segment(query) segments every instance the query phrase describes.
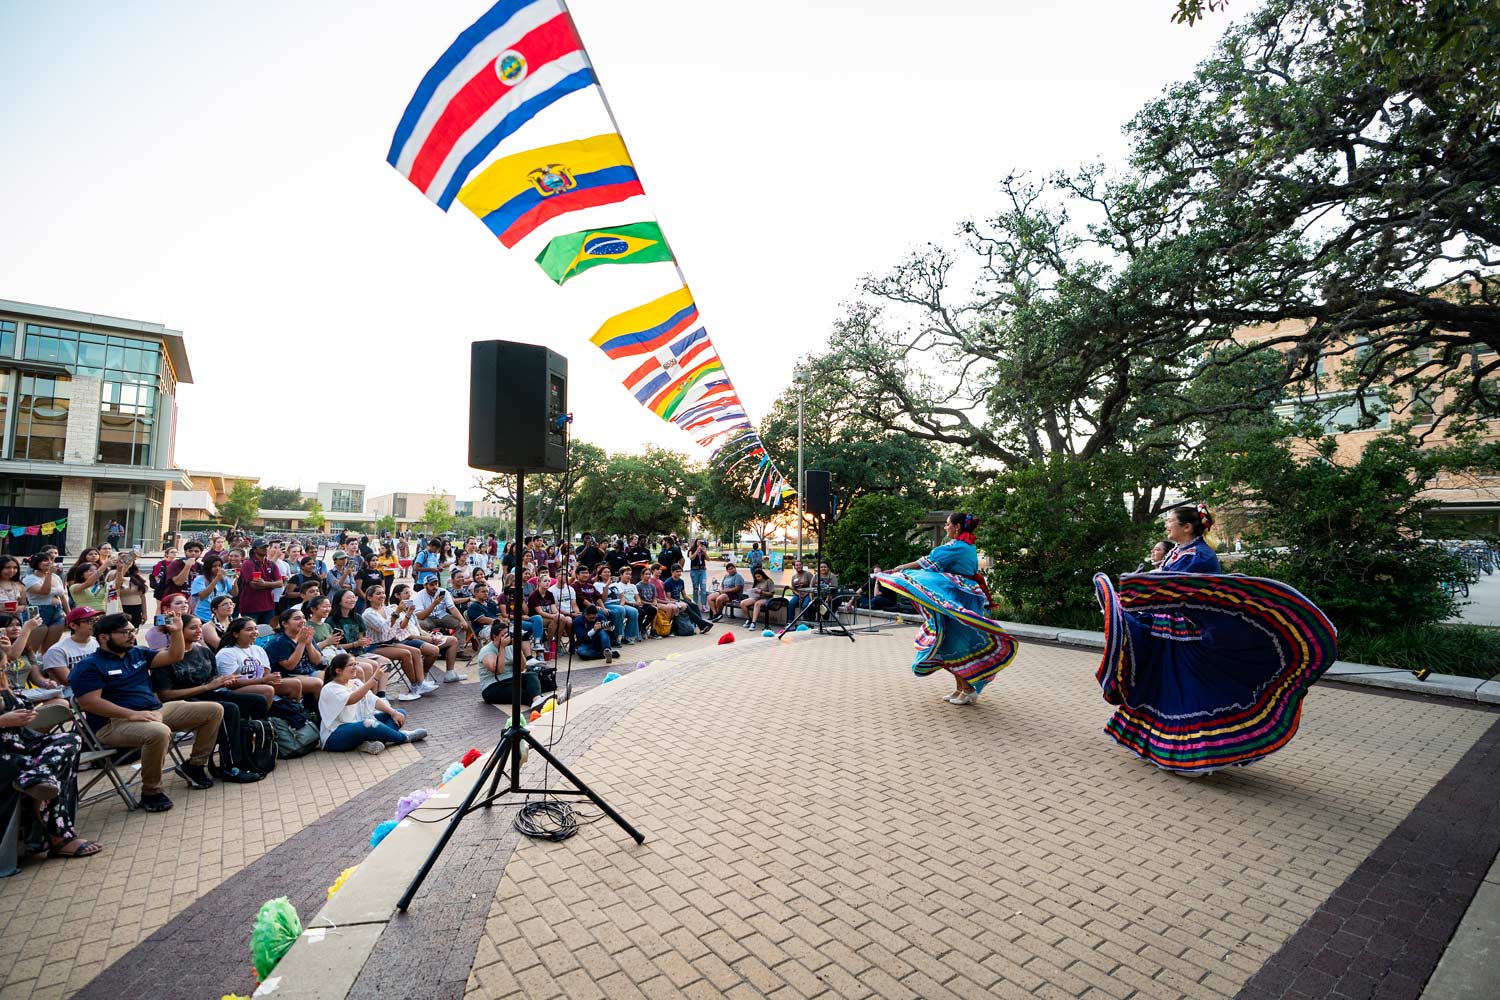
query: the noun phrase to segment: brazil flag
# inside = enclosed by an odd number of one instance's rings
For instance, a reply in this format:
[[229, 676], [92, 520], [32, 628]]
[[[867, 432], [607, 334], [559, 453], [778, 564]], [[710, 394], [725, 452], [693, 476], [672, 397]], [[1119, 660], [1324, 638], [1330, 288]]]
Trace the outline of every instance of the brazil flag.
[[597, 265], [613, 263], [644, 263], [670, 261], [673, 257], [658, 225], [651, 222], [641, 222], [612, 228], [587, 230], [553, 238], [535, 260], [550, 278], [560, 285], [570, 278]]

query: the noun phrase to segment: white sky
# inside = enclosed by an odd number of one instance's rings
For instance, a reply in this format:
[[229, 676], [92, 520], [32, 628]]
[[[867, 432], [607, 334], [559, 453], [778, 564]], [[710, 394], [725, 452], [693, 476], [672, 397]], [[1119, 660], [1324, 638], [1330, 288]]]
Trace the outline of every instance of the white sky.
[[[494, 338], [543, 342], [569, 358], [574, 435], [620, 452], [655, 443], [705, 457], [689, 437], [640, 408], [619, 384], [622, 373], [587, 340], [605, 318], [674, 286], [670, 264], [597, 268], [557, 289], [534, 264], [535, 240], [507, 252], [461, 204], [445, 215], [384, 162], [392, 131], [420, 78], [449, 42], [491, 4], [485, 0], [105, 2], [0, 0], [0, 297], [162, 323], [183, 330], [196, 384], [181, 387], [176, 459], [184, 467], [259, 474], [263, 483], [313, 488], [317, 480], [366, 483], [370, 494], [434, 487], [473, 497], [466, 447], [469, 341]], [[1169, 23], [1174, 0], [1084, 0], [1062, 5], [976, 0], [917, 5], [906, 0], [777, 0], [751, 5], [695, 0], [574, 0], [571, 10], [617, 116], [649, 198], [555, 223], [547, 234], [656, 216], [674, 245], [708, 329], [753, 420], [763, 416], [802, 354], [818, 349], [862, 275], [883, 270], [925, 241], [948, 242], [959, 220], [990, 213], [1000, 178], [1013, 169], [1044, 171], [1122, 154], [1120, 127], [1138, 107], [1209, 52], [1223, 19], [1189, 28]], [[506, 141], [500, 154], [609, 130], [591, 91], [571, 96]]]

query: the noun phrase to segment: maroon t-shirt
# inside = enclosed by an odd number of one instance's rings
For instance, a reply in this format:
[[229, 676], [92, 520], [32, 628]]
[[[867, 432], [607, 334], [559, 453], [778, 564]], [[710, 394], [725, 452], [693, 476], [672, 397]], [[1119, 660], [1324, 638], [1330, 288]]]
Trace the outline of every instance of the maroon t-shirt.
[[[179, 585], [174, 582], [174, 578], [186, 567], [186, 560], [179, 558], [171, 562], [165, 571], [163, 581], [163, 601], [168, 596], [178, 593], [189, 594], [193, 577], [197, 572], [197, 568], [187, 576], [187, 583]], [[201, 556], [198, 561], [201, 562]]]
[[278, 581], [282, 579], [281, 572], [275, 561], [269, 559], [262, 561], [249, 557], [242, 561], [239, 574], [240, 588], [238, 603], [238, 611], [244, 615], [275, 610], [274, 588], [257, 589], [250, 586], [252, 574], [259, 572], [263, 581]]

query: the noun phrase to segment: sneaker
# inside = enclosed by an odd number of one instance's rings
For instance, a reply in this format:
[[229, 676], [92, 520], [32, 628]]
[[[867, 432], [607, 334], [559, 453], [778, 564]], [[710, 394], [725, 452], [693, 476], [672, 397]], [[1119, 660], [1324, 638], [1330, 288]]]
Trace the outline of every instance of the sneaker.
[[413, 690], [413, 693], [419, 696], [433, 693], [439, 689], [441, 685], [436, 680], [434, 676], [430, 676]]
[[156, 813], [168, 811], [173, 807], [173, 801], [163, 793], [157, 793], [143, 793], [139, 800], [140, 806], [144, 811]]
[[425, 729], [418, 727], [404, 731], [407, 743], [419, 742], [425, 739], [429, 732]]
[[419, 700], [421, 696], [415, 688], [395, 697], [395, 700], [399, 702], [407, 702]]
[[747, 619], [744, 623], [743, 627], [747, 629], [752, 629], [756, 627], [756, 622]]
[[387, 745], [378, 741], [368, 741], [360, 744], [359, 749], [363, 752], [371, 755], [382, 753]]
[[699, 627], [699, 634], [707, 634], [713, 627], [713, 623], [707, 623]]
[[444, 683], [457, 683], [468, 679], [467, 673], [461, 673], [455, 670], [451, 670], [446, 672], [444, 679]]
[[187, 782], [192, 789], [202, 790], [213, 787], [214, 782], [204, 766], [189, 762], [179, 767], [178, 772]]
[[545, 661], [535, 657], [534, 657], [526, 662], [527, 667], [538, 667], [545, 666]]
[[231, 767], [227, 769], [222, 769], [219, 778], [225, 782], [236, 783], [253, 783], [262, 780], [266, 776], [262, 773], [237, 767]]
[[724, 616], [724, 612], [720, 612], [709, 617], [709, 621], [713, 623], [717, 623], [722, 620]]

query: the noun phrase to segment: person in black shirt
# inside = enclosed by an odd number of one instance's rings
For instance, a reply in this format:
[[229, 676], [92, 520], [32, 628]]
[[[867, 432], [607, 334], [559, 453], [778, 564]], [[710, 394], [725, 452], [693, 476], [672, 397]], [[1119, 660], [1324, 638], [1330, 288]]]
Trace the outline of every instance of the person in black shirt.
[[650, 550], [638, 536], [632, 535], [626, 554], [630, 565], [639, 567], [648, 565], [651, 561]]
[[592, 536], [586, 534], [583, 547], [578, 556], [578, 564], [588, 569], [592, 574], [599, 564], [605, 561], [605, 555]]
[[668, 537], [663, 543], [658, 562], [669, 574], [673, 567], [680, 565], [684, 562], [683, 554], [674, 535]]
[[183, 638], [187, 647], [181, 661], [151, 670], [151, 684], [162, 703], [185, 700], [213, 702], [223, 706], [224, 715], [219, 734], [220, 761], [231, 765], [226, 767], [209, 760], [208, 769], [214, 777], [233, 783], [250, 783], [262, 780], [262, 773], [248, 769], [241, 758], [243, 718], [267, 719], [269, 703], [262, 695], [247, 691], [238, 691], [227, 688], [233, 675], [219, 675], [214, 655], [201, 641], [202, 622], [189, 616], [183, 622]]
[[616, 540], [606, 553], [606, 561], [610, 568], [613, 576], [618, 577], [622, 569], [630, 563], [625, 550], [624, 540]]

